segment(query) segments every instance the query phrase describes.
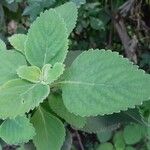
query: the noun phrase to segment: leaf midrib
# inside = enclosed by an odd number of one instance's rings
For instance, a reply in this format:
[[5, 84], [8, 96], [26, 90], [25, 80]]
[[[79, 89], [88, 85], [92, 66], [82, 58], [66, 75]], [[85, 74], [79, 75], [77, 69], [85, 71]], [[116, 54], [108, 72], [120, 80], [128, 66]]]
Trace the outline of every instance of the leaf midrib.
[[28, 89], [19, 95], [22, 96], [36, 87], [38, 84], [33, 84], [33, 86], [32, 86]]
[[48, 131], [46, 127], [46, 123], [43, 112], [42, 111], [40, 105], [39, 107], [39, 112], [41, 115], [42, 120], [44, 125], [44, 129], [47, 141], [48, 141], [49, 137], [48, 139], [48, 133], [47, 135]]
[[[69, 80], [67, 81], [62, 81], [54, 83], [53, 85], [62, 84], [70, 84], [79, 85], [83, 85], [87, 86], [85, 85], [90, 86], [103, 86], [112, 87], [113, 89], [114, 85], [116, 87], [121, 87], [123, 86], [119, 83], [117, 84], [113, 83], [115, 84], [104, 83], [100, 83], [88, 82], [74, 81]], [[127, 87], [127, 84], [126, 85]]]

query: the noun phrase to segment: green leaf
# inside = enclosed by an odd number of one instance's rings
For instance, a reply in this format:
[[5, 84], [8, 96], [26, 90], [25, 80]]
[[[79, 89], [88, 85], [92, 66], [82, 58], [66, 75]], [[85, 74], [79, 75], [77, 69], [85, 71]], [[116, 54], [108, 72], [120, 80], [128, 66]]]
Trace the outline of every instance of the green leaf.
[[23, 34], [15, 34], [7, 39], [9, 40], [9, 41], [12, 46], [17, 50], [24, 54], [25, 48], [25, 43], [27, 39], [27, 35]]
[[97, 133], [97, 137], [101, 143], [102, 143], [106, 142], [110, 140], [112, 136], [112, 131], [104, 131], [106, 132], [101, 132]]
[[91, 17], [90, 20], [90, 24], [93, 29], [98, 30], [105, 30], [105, 26], [104, 22], [100, 19], [93, 17]]
[[31, 123], [29, 121], [25, 116], [23, 117], [19, 117], [19, 116], [14, 119], [8, 119], [3, 122], [0, 127], [0, 137], [8, 144], [18, 144], [27, 142], [35, 136], [35, 130]]
[[31, 119], [31, 121], [33, 124], [36, 130], [36, 135], [33, 140], [34, 143], [37, 149], [38, 150], [60, 150], [61, 146], [62, 146], [65, 139], [65, 130], [64, 126], [60, 120], [49, 113], [46, 112], [43, 108], [39, 107], [39, 108], [35, 113]]
[[10, 4], [14, 2], [16, 0], [6, 0], [7, 3]]
[[51, 108], [56, 114], [62, 118], [67, 122], [73, 126], [78, 127], [76, 128], [81, 128], [85, 125], [86, 121], [86, 118], [78, 116], [75, 115], [69, 112], [66, 108], [63, 103], [62, 97], [61, 96], [57, 94], [58, 95], [54, 94], [56, 95], [52, 94], [54, 95], [51, 94], [48, 99], [49, 99], [49, 104]]
[[146, 144], [147, 150], [150, 150], [150, 139]]
[[127, 146], [125, 150], [137, 150], [133, 147], [128, 146], [128, 148]]
[[131, 145], [138, 143], [144, 136], [145, 128], [142, 126], [138, 124], [132, 124], [127, 126], [126, 126], [124, 130], [123, 134], [126, 144]]
[[49, 64], [44, 65], [42, 69], [43, 79], [42, 79], [45, 83], [50, 84], [56, 80], [57, 80], [60, 75], [63, 74], [64, 69], [65, 65], [61, 63], [55, 63], [53, 67]]
[[116, 132], [113, 139], [114, 147], [115, 145], [116, 150], [124, 150], [125, 148], [125, 142], [123, 137], [123, 133], [120, 131], [118, 132]]
[[[16, 3], [11, 3], [8, 5], [4, 0], [3, 2], [1, 1], [6, 8], [13, 13], [16, 13], [18, 9], [18, 4]], [[10, 0], [10, 1], [11, 1], [12, 0]]]
[[41, 73], [41, 71], [38, 67], [34, 66], [22, 66], [18, 68], [17, 71], [18, 76], [23, 79], [27, 80], [31, 82], [36, 83], [40, 81]]
[[50, 6], [54, 5], [56, 1], [57, 0], [35, 0], [37, 1], [33, 0], [28, 0], [28, 7], [27, 5], [23, 12], [23, 15], [29, 15], [30, 16], [30, 20], [33, 21], [35, 18], [36, 20], [36, 18], [40, 13], [41, 12], [46, 8], [50, 8]]
[[70, 0], [70, 1], [75, 3], [79, 8], [81, 5], [86, 3], [86, 0]]
[[24, 65], [26, 65], [26, 61], [23, 55], [13, 50], [8, 50], [10, 51], [1, 51], [0, 54], [0, 61], [1, 59], [0, 66], [0, 85], [1, 85], [8, 81], [12, 79], [16, 79], [18, 77], [17, 74], [16, 70], [21, 66]]
[[150, 99], [150, 77], [147, 73], [146, 75], [143, 70], [138, 70], [138, 67], [134, 65], [126, 59], [122, 58], [118, 53], [109, 51], [101, 50], [102, 51], [96, 50], [91, 50], [84, 52], [78, 57], [67, 71], [65, 77], [65, 81], [57, 82], [62, 84], [62, 90], [63, 94], [62, 94], [65, 105], [69, 111], [77, 115], [83, 116], [94, 116], [98, 115], [111, 114], [115, 112], [119, 112], [121, 110], [125, 110], [128, 108], [133, 108], [137, 105], [139, 105], [144, 101]]
[[65, 4], [60, 6], [56, 8], [55, 7], [56, 12], [58, 12], [64, 20], [66, 24], [68, 36], [70, 34], [75, 27], [77, 19], [78, 11], [76, 6], [75, 3], [71, 2], [67, 2], [69, 3], [65, 3]]
[[6, 45], [0, 38], [0, 51], [3, 50], [1, 51], [6, 50]]
[[67, 67], [71, 66], [72, 63], [77, 57], [78, 56], [84, 51], [78, 50], [75, 51], [69, 51], [67, 54], [67, 56], [64, 63], [65, 63], [66, 68]]
[[24, 10], [22, 15], [24, 16], [29, 15], [30, 16], [30, 20], [33, 21], [35, 20], [40, 13], [41, 12], [45, 9], [42, 7], [41, 8], [41, 3], [35, 2], [31, 2], [33, 3], [29, 3], [29, 4]]
[[19, 145], [21, 146], [16, 149], [18, 150], [36, 150], [36, 149], [31, 139], [28, 143], [23, 143]]
[[113, 145], [111, 143], [107, 142], [106, 143], [100, 144], [96, 150], [114, 150]]
[[67, 32], [66, 26], [63, 20], [60, 16], [54, 9], [49, 9], [51, 10], [46, 11], [40, 15], [32, 25], [28, 32], [28, 36], [26, 44], [25, 54], [30, 64], [37, 66], [41, 68], [46, 64], [50, 64], [54, 65], [57, 62], [63, 62], [66, 56], [67, 52], [68, 45]]
[[86, 125], [80, 130], [82, 130], [89, 133], [100, 133], [98, 134], [102, 133], [103, 134], [105, 132], [109, 132], [115, 130], [123, 124], [124, 125], [131, 123], [138, 123], [142, 125], [146, 125], [145, 124], [142, 119], [139, 113], [138, 109], [129, 109], [129, 110], [124, 112], [116, 113], [109, 115], [100, 116], [92, 117], [88, 117], [87, 120]]
[[29, 112], [29, 110], [34, 108], [39, 105], [39, 103], [43, 102], [44, 99], [48, 96], [49, 92], [49, 86], [40, 84], [40, 83], [35, 84], [19, 79], [15, 79], [17, 80], [12, 80], [3, 85], [0, 89], [0, 107], [1, 105], [0, 114], [0, 118], [4, 118], [2, 119], [8, 118], [6, 117], [12, 118], [16, 117], [18, 115], [22, 115], [26, 112]]
[[113, 116], [99, 116], [95, 117], [88, 117], [87, 120], [86, 125], [81, 129], [79, 130], [81, 130], [88, 133], [99, 133], [112, 131], [118, 128], [120, 124], [121, 123], [117, 121], [113, 118], [112, 120], [111, 117]]
[[24, 145], [25, 144], [21, 145], [22, 146], [16, 149], [18, 150], [26, 150], [24, 146]]

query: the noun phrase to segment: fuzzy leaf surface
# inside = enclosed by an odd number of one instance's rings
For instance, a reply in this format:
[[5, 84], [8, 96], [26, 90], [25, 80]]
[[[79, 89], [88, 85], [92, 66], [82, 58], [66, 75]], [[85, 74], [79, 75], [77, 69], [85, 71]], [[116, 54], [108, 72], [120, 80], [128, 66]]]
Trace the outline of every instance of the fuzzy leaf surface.
[[26, 44], [25, 54], [30, 64], [37, 66], [41, 68], [46, 64], [50, 64], [54, 65], [54, 63], [59, 62], [63, 62], [66, 56], [68, 47], [67, 30], [63, 18], [59, 17], [61, 16], [53, 9], [49, 9], [51, 10], [46, 11], [43, 13], [41, 13], [40, 17], [39, 17], [35, 20], [31, 26], [30, 30], [29, 28], [28, 36]]
[[18, 68], [17, 71], [18, 76], [23, 79], [30, 81], [34, 83], [36, 83], [40, 81], [41, 71], [38, 67], [34, 66], [22, 66]]
[[7, 39], [9, 40], [9, 41], [12, 46], [17, 50], [24, 54], [25, 47], [25, 43], [27, 39], [27, 35], [23, 34], [15, 34]]
[[60, 75], [63, 74], [64, 69], [65, 65], [61, 63], [55, 63], [53, 67], [49, 64], [44, 65], [42, 69], [43, 79], [44, 82], [48, 84], [50, 84], [56, 80], [57, 80]]
[[86, 118], [78, 116], [75, 115], [69, 112], [66, 108], [63, 103], [62, 97], [60, 95], [56, 95], [52, 94], [54, 95], [51, 94], [49, 97], [49, 104], [51, 108], [56, 114], [62, 118], [67, 122], [72, 125], [78, 128], [82, 128], [86, 123]]
[[16, 80], [12, 80], [3, 85], [0, 89], [0, 106], [1, 104], [0, 113], [0, 118], [4, 118], [2, 119], [8, 118], [6, 117], [12, 118], [16, 117], [18, 115], [22, 115], [26, 112], [29, 112], [30, 109], [32, 109], [37, 106], [48, 96], [49, 92], [49, 86], [40, 84], [40, 83], [35, 84], [28, 82], [24, 80], [18, 79], [14, 79]]
[[35, 130], [33, 126], [25, 116], [21, 117], [19, 116], [14, 119], [8, 119], [3, 122], [0, 127], [0, 137], [8, 144], [18, 144], [22, 143], [27, 142], [31, 139], [32, 139], [35, 134]]
[[49, 149], [56, 150], [60, 150], [61, 146], [62, 146], [65, 139], [65, 130], [64, 126], [60, 120], [54, 116], [47, 112], [41, 107], [39, 107], [39, 108], [35, 113], [32, 118], [31, 121], [32, 122], [34, 126], [36, 131], [36, 135], [33, 140], [34, 143], [37, 149], [38, 150], [51, 150]]
[[102, 50], [101, 51], [97, 50], [91, 50], [84, 52], [78, 56], [66, 73], [65, 76], [65, 80], [60, 82], [62, 85], [63, 97], [64, 103], [68, 110], [73, 113], [77, 115], [83, 116], [94, 116], [98, 115], [111, 114], [115, 112], [119, 112], [121, 110], [127, 110], [127, 108], [133, 108], [137, 105], [139, 105], [144, 101], [150, 99], [150, 75], [146, 74], [143, 70], [139, 70], [137, 66], [133, 65], [131, 62], [114, 52]]
[[0, 51], [3, 50], [1, 51], [6, 50], [6, 45], [0, 38]]
[[24, 65], [26, 65], [26, 61], [23, 55], [13, 50], [8, 50], [10, 51], [4, 50], [6, 51], [1, 51], [0, 54], [0, 62], [1, 60], [0, 67], [0, 85], [1, 85], [6, 82], [12, 79], [14, 79], [18, 78], [16, 70], [21, 66]]
[[68, 36], [70, 34], [75, 27], [77, 19], [78, 11], [76, 6], [75, 3], [71, 2], [67, 2], [69, 3], [66, 3], [54, 9], [61, 15], [61, 16], [64, 20], [66, 24]]
[[122, 124], [125, 125], [131, 123], [137, 123], [143, 125], [145, 125], [139, 112], [138, 109], [129, 109], [128, 111], [124, 111], [119, 113], [115, 113], [110, 115], [99, 116], [93, 117], [88, 117], [87, 120], [86, 125], [80, 130], [82, 130], [89, 133], [101, 133], [108, 132], [112, 131], [116, 129], [122, 125]]

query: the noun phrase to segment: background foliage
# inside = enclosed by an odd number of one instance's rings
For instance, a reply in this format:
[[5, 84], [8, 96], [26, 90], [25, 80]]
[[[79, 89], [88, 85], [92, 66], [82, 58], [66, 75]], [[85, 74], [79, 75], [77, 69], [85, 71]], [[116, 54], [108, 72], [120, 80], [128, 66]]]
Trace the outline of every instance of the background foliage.
[[[90, 48], [110, 49], [114, 51], [117, 51], [138, 65], [147, 72], [150, 73], [150, 4], [150, 0], [77, 0], [70, 0], [77, 4], [79, 8], [79, 15], [76, 27], [70, 36], [70, 44], [71, 54], [66, 62], [69, 65], [72, 61], [80, 52], [75, 50], [86, 50]], [[150, 102], [146, 102], [139, 108], [140, 114], [138, 115], [135, 109], [135, 115], [130, 116], [130, 111], [118, 115], [122, 115], [124, 119], [117, 119], [117, 114], [107, 118], [109, 118], [106, 123], [103, 117], [88, 118], [89, 123], [83, 130], [83, 132], [79, 132], [67, 124], [68, 132], [66, 137], [66, 141], [63, 146], [62, 150], [111, 150], [115, 149], [118, 150], [132, 150], [136, 149], [141, 150], [150, 150], [150, 143], [149, 138], [150, 132], [148, 121], [150, 122], [149, 116], [150, 112]], [[67, 1], [68, 0], [0, 0], [0, 38], [7, 43], [7, 47], [11, 47], [6, 39], [13, 34], [18, 33], [26, 33], [31, 24], [41, 12], [46, 9], [55, 7]], [[3, 149], [15, 149], [18, 147], [8, 145], [3, 142], [1, 142]], [[25, 145], [26, 149], [34, 149], [32, 144], [29, 143]], [[114, 117], [115, 122], [111, 123]], [[142, 119], [138, 117], [142, 115]], [[18, 149], [23, 149], [23, 146]], [[135, 123], [128, 123], [133, 122]]]

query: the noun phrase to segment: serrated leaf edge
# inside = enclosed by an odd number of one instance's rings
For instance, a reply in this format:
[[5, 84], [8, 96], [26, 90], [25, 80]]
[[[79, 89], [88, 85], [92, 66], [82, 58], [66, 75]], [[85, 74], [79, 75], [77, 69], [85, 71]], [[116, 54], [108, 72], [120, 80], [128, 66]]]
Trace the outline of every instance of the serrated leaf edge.
[[[8, 118], [10, 119], [14, 119], [18, 116], [24, 116], [24, 114], [29, 112], [30, 110], [34, 110], [34, 108], [38, 107], [44, 100], [45, 99], [47, 98], [50, 92], [50, 89], [48, 85], [46, 85], [42, 84], [42, 85], [47, 87], [47, 92], [43, 97], [41, 101], [40, 101], [35, 105], [34, 106], [34, 107], [29, 108], [25, 113], [21, 113], [18, 115], [9, 117], [5, 115], [1, 116], [0, 117], [3, 121], [4, 120]], [[17, 79], [12, 79], [14, 80], [10, 80], [6, 82], [6, 83], [1, 86], [0, 85], [0, 89], [1, 89], [10, 82], [15, 80], [19, 80]], [[35, 83], [34, 86], [36, 85]], [[26, 82], [28, 82], [27, 80]], [[38, 83], [37, 82], [37, 84], [38, 84]]]
[[[30, 62], [29, 61], [29, 60], [26, 54], [26, 44], [28, 40], [28, 34], [33, 26], [34, 26], [35, 23], [39, 22], [40, 24], [39, 18], [40, 20], [41, 15], [42, 15], [47, 12], [49, 11], [53, 11], [59, 16], [62, 21], [62, 22], [64, 25], [66, 32], [63, 34], [66, 34], [66, 37], [68, 37], [66, 23], [65, 23], [63, 18], [61, 17], [59, 13], [57, 13], [57, 11], [55, 9], [51, 8], [49, 10], [45, 10], [45, 11], [40, 13], [39, 17], [36, 18], [36, 19], [31, 25], [29, 29], [27, 34], [27, 38], [25, 44], [25, 56], [27, 61], [32, 65], [35, 65]], [[68, 52], [69, 44], [69, 39], [66, 39], [66, 43], [65, 48], [66, 46], [66, 52], [63, 54], [65, 54], [63, 59], [64, 61], [66, 57]]]
[[[138, 68], [140, 67], [136, 65], [132, 62], [128, 60], [130, 59], [124, 57], [117, 52], [113, 52], [110, 50], [100, 49], [102, 50], [97, 49], [93, 50], [95, 49], [90, 49], [87, 51], [85, 51], [80, 54], [75, 60], [72, 64], [79, 59], [80, 56], [84, 54], [90, 52], [95, 53], [99, 52], [108, 54], [106, 53], [113, 53], [117, 55], [115, 56], [117, 56], [123, 59], [123, 60], [131, 65], [132, 65], [133, 68], [137, 71], [141, 71], [141, 74], [142, 72], [144, 76], [146, 73], [144, 70]], [[102, 114], [94, 113], [91, 115], [92, 114], [83, 115], [76, 113], [68, 109], [64, 101], [64, 104], [68, 110], [70, 112], [76, 115], [78, 115], [82, 117], [88, 117], [93, 116], [95, 117], [99, 115], [103, 116], [106, 115], [110, 115], [114, 113], [120, 113], [122, 111], [126, 111], [130, 108], [132, 109], [133, 107], [133, 109], [137, 107], [135, 106], [141, 105], [144, 103], [142, 102], [146, 100], [141, 100], [141, 101], [132, 106], [128, 107], [124, 107], [120, 108], [120, 110], [112, 112], [113, 113], [107, 113], [103, 114], [105, 113]], [[64, 81], [66, 80], [59, 82], [57, 83], [60, 84], [64, 84], [68, 83], [68, 81]], [[64, 97], [63, 94], [64, 95], [62, 91], [62, 98]], [[150, 97], [147, 99], [148, 101], [150, 98]], [[89, 54], [90, 56], [90, 53]]]
[[[39, 111], [41, 115], [43, 122], [45, 122], [45, 119], [43, 118], [43, 114], [42, 110], [49, 116], [54, 119], [58, 121], [56, 122], [60, 122], [59, 123], [63, 125], [61, 126], [65, 129], [64, 130], [63, 136], [64, 134], [63, 138], [62, 136], [63, 140], [61, 144], [60, 142], [60, 146], [62, 146], [65, 140], [66, 134], [65, 126], [64, 125], [61, 120], [56, 117], [50, 113], [46, 111], [40, 106], [39, 107]], [[44, 129], [46, 133], [47, 130]], [[34, 139], [33, 142], [34, 144]], [[36, 144], [35, 145], [36, 147]]]
[[[26, 143], [30, 141], [32, 138], [33, 140], [33, 138], [36, 134], [35, 129], [32, 124], [28, 118], [25, 119], [27, 120], [29, 124], [29, 128], [30, 126], [33, 130], [33, 135], [32, 136], [30, 135], [28, 139], [20, 140], [21, 139], [18, 140], [19, 142], [14, 141], [13, 143], [7, 143], [10, 144], [14, 144], [12, 145], [16, 144], [17, 146], [17, 144]], [[4, 121], [0, 126], [1, 129], [1, 126], [4, 125], [2, 124], [8, 120], [4, 120]], [[24, 116], [23, 114], [22, 118]], [[9, 117], [8, 119], [10, 119]], [[15, 119], [14, 117], [13, 119]], [[4, 139], [4, 141], [5, 141], [5, 140]]]
[[[61, 14], [57, 12], [57, 9], [56, 12], [59, 14], [60, 17], [63, 19], [67, 30], [67, 35], [69, 36], [71, 32], [73, 31], [74, 28], [76, 27], [76, 24], [77, 24], [77, 19], [75, 23], [74, 26], [72, 26], [73, 29], [70, 31], [70, 33], [68, 33], [68, 30], [65, 22], [65, 19], [61, 16]], [[71, 2], [71, 1], [70, 2], [67, 2], [67, 3], [70, 3], [73, 4], [76, 7], [76, 11], [77, 13], [75, 17], [78, 19], [78, 9], [76, 5], [74, 2]], [[62, 6], [62, 7], [67, 4], [65, 3], [63, 5], [57, 6], [59, 7]], [[69, 34], [69, 35], [68, 34]]]

